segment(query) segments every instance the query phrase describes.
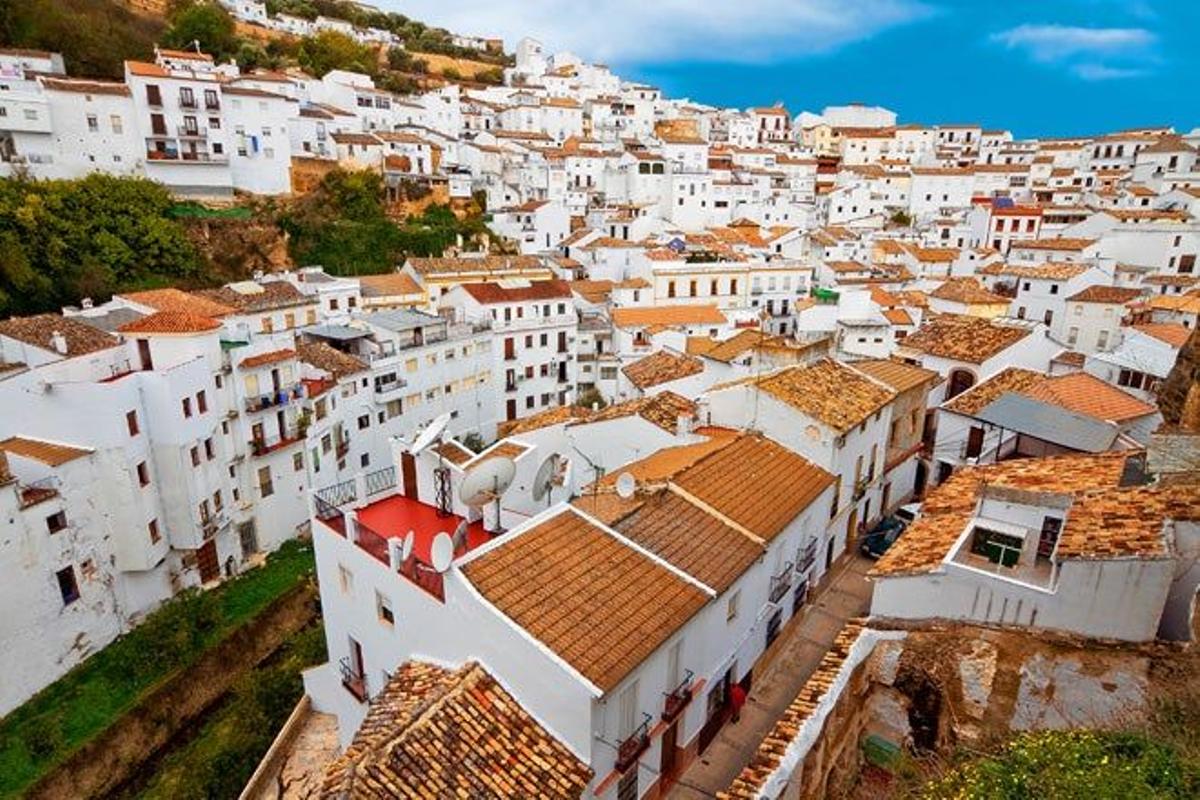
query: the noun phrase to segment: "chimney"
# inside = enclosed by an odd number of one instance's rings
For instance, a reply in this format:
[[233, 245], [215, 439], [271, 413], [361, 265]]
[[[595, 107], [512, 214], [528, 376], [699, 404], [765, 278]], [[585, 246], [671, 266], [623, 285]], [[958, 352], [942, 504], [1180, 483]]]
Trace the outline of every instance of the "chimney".
[[676, 420], [676, 436], [683, 437], [689, 435], [692, 431], [692, 417], [688, 414], [678, 414]]
[[68, 351], [67, 341], [64, 335], [60, 331], [54, 330], [51, 335], [51, 345], [54, 350], [61, 355], [67, 355]]
[[88, 310], [94, 307], [93, 299], [89, 297], [86, 297], [81, 300], [81, 308], [84, 310]]

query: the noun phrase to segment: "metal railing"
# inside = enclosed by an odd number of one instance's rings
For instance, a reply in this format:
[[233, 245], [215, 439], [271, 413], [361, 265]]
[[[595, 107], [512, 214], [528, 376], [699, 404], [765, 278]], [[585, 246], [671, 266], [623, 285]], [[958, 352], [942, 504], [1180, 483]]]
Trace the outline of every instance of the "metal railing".
[[365, 675], [361, 674], [350, 662], [349, 657], [339, 660], [339, 668], [343, 686], [360, 702], [367, 702], [368, 696]]
[[314, 496], [315, 516], [326, 525], [344, 537], [346, 533], [346, 525], [344, 513], [335, 505], [324, 500], [318, 496]]
[[397, 482], [396, 467], [390, 466], [365, 474], [365, 492], [368, 497], [374, 496], [397, 486]]
[[694, 673], [690, 670], [685, 670], [685, 677], [671, 692], [665, 693], [666, 697], [662, 714], [662, 719], [668, 722], [672, 721], [678, 717], [686, 707], [693, 697], [692, 684]]
[[27, 484], [19, 484], [18, 489], [19, 502], [22, 509], [27, 508], [58, 496], [59, 492], [57, 477], [50, 476]]
[[270, 453], [293, 444], [303, 441], [304, 437], [303, 432], [297, 427], [289, 427], [279, 434], [255, 437], [248, 442], [251, 454], [257, 457], [266, 455]]
[[635, 763], [638, 759], [650, 746], [649, 733], [649, 725], [652, 720], [649, 714], [643, 714], [644, 720], [630, 735], [619, 742], [617, 749], [617, 756], [615, 768], [618, 772], [623, 772]]
[[268, 393], [251, 396], [245, 399], [245, 407], [247, 411], [254, 412], [272, 408], [285, 406], [304, 397], [304, 387], [302, 383], [297, 383]]
[[807, 573], [814, 564], [816, 559], [817, 545], [816, 539], [812, 539], [805, 547], [798, 560], [797, 567], [797, 571], [802, 574]]
[[771, 577], [769, 593], [770, 602], [777, 603], [787, 592], [791, 585], [792, 574], [794, 566], [792, 562], [788, 562], [783, 567], [781, 572]]
[[357, 500], [357, 488], [355, 480], [351, 479], [319, 490], [315, 494], [315, 499], [335, 508], [353, 503]]

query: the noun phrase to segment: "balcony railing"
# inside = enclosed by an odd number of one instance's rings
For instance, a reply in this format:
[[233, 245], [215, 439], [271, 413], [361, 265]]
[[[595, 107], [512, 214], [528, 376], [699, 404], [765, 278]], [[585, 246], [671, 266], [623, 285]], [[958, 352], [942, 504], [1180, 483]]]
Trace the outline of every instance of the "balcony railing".
[[178, 136], [182, 138], [203, 138], [207, 136], [207, 128], [194, 126], [178, 125], [177, 130]]
[[18, 486], [19, 503], [22, 509], [28, 508], [58, 496], [58, 482], [54, 475], [28, 484], [22, 484]]
[[633, 765], [650, 746], [649, 725], [652, 719], [649, 715], [643, 713], [643, 722], [627, 737], [619, 742], [615, 769], [619, 772], [623, 772]]
[[817, 543], [816, 539], [810, 540], [801, 553], [797, 563], [797, 571], [801, 574], [805, 574], [811, 569], [815, 562], [817, 550]]
[[343, 686], [360, 702], [366, 702], [368, 698], [365, 675], [360, 674], [358, 669], [351, 664], [349, 658], [342, 658], [339, 663]]
[[788, 562], [783, 567], [781, 572], [771, 577], [769, 593], [770, 602], [777, 603], [787, 592], [791, 585], [793, 566], [792, 562]]
[[224, 527], [227, 521], [224, 513], [218, 511], [200, 520], [203, 533], [205, 539], [209, 539], [216, 535], [216, 533]]
[[302, 382], [266, 393], [245, 398], [245, 407], [248, 412], [255, 412], [285, 406], [304, 397], [304, 388]]
[[666, 697], [662, 714], [662, 719], [667, 722], [673, 721], [680, 715], [690, 702], [693, 696], [692, 685], [694, 674], [691, 670], [686, 670], [684, 679], [670, 693], [666, 693]]
[[291, 427], [279, 434], [267, 436], [256, 437], [250, 440], [248, 444], [252, 455], [259, 457], [289, 446], [304, 440], [304, 433], [297, 427]]
[[368, 497], [376, 495], [395, 487], [397, 484], [396, 467], [390, 466], [370, 473], [365, 474], [365, 483], [366, 493]]

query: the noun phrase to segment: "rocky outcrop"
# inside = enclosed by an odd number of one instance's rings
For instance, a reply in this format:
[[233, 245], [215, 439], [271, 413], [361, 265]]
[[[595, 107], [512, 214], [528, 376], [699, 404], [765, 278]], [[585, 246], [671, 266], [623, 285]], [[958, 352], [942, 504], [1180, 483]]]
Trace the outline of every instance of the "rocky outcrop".
[[1200, 329], [1193, 332], [1179, 353], [1176, 363], [1163, 385], [1158, 398], [1159, 409], [1162, 414], [1165, 428], [1195, 432], [1200, 432]]

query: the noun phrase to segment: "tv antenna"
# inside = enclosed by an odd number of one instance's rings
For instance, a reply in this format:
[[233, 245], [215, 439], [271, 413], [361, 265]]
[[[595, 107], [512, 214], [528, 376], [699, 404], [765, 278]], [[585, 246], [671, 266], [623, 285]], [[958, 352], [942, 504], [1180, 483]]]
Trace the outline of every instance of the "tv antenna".
[[509, 457], [493, 457], [485, 460], [468, 472], [459, 484], [459, 498], [467, 507], [480, 509], [490, 502], [495, 502], [495, 533], [503, 533], [500, 514], [500, 497], [509, 487], [514, 479], [516, 467], [515, 462]]
[[582, 451], [572, 444], [572, 449], [581, 456], [593, 472], [592, 490], [593, 504], [593, 514], [595, 511], [599, 486], [599, 481], [605, 473], [604, 467], [595, 463]]

